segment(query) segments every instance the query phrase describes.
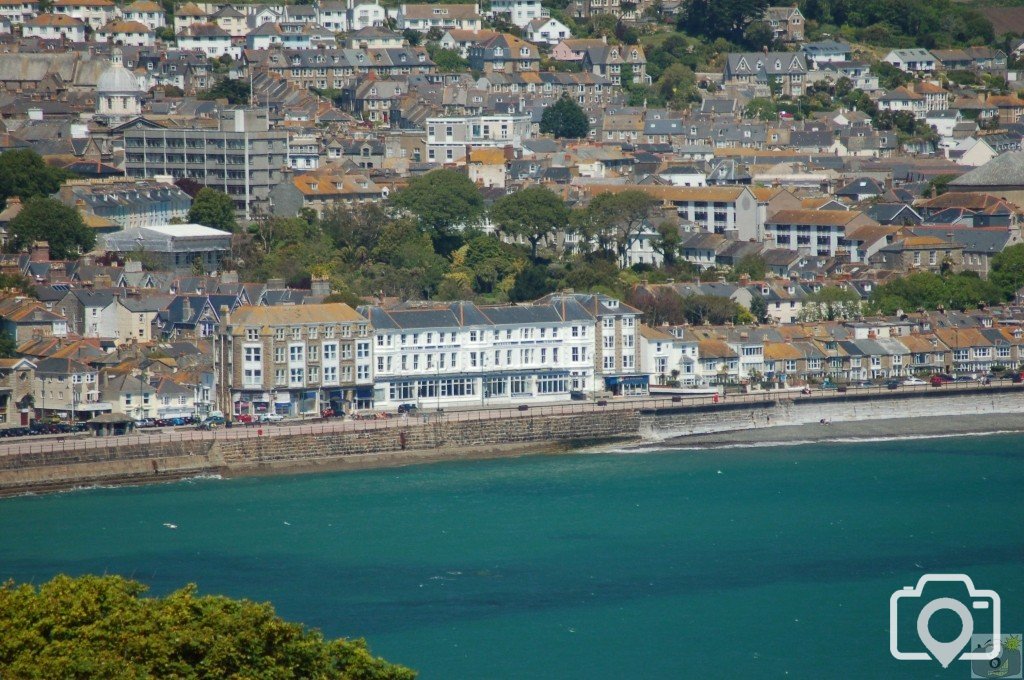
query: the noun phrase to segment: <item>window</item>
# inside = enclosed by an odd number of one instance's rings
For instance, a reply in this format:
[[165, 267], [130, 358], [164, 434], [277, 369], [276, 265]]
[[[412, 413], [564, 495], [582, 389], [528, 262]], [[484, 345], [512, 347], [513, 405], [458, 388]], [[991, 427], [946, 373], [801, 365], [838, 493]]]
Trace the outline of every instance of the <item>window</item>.
[[304, 346], [300, 345], [291, 345], [289, 348], [289, 359], [291, 363], [300, 362], [304, 361]]
[[323, 361], [337, 361], [337, 350], [338, 346], [337, 343], [325, 343], [323, 346]]
[[[246, 339], [252, 341], [259, 339], [259, 328], [246, 328]], [[142, 320], [140, 314], [140, 323]]]
[[248, 363], [258, 363], [262, 361], [261, 356], [261, 348], [257, 347], [244, 347], [244, 361]]
[[319, 368], [315, 366], [311, 366], [313, 367], [309, 367], [309, 381], [314, 383], [319, 381]]
[[634, 366], [634, 356], [630, 354], [624, 354], [622, 357], [622, 365], [623, 369], [632, 369]]
[[323, 366], [323, 383], [336, 383], [338, 378], [337, 371], [337, 367], [331, 366]]
[[286, 384], [286, 373], [285, 369], [275, 369], [275, 385], [282, 386]]
[[325, 339], [333, 339], [335, 336], [335, 326], [327, 326], [324, 330], [324, 335]]
[[603, 368], [607, 370], [613, 370], [615, 367], [615, 356], [603, 356]]
[[319, 329], [315, 326], [311, 326], [307, 331], [307, 336], [309, 340], [317, 339], [319, 334]]
[[369, 380], [370, 367], [367, 365], [358, 365], [357, 368], [357, 380]]
[[319, 360], [319, 346], [314, 344], [310, 344], [308, 348], [308, 355], [307, 359], [311, 362], [315, 362]]
[[275, 363], [284, 363], [286, 359], [285, 358], [285, 347], [276, 347], [274, 350], [274, 359]]
[[285, 330], [282, 328], [276, 328], [274, 334], [275, 340], [285, 340]]
[[289, 379], [290, 384], [295, 385], [302, 385], [304, 382], [304, 377], [305, 373], [303, 368], [290, 368]]
[[357, 358], [368, 358], [370, 354], [370, 342], [358, 342], [357, 345], [357, 352], [356, 354]]
[[603, 317], [602, 324], [603, 328], [608, 329], [614, 329], [614, 317]]
[[614, 349], [614, 336], [604, 336], [602, 339], [602, 344], [604, 349]]

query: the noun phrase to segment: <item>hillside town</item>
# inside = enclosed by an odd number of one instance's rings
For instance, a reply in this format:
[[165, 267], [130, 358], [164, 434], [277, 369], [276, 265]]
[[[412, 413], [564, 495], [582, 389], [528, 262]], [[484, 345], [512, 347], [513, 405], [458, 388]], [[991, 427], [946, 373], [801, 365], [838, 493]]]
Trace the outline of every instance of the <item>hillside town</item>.
[[683, 32], [697, 13], [688, 3], [576, 0], [556, 9], [532, 0], [496, 0], [490, 4], [383, 4], [353, 0], [297, 5], [56, 0], [45, 9], [29, 0], [0, 6], [0, 332], [0, 437], [36, 432], [263, 421], [645, 397], [649, 395], [883, 385], [888, 382], [1019, 379], [1024, 360], [1024, 61], [1024, 41], [1002, 28], [1024, 25], [1024, 8], [992, 8], [989, 45], [886, 48], [858, 35], [828, 34], [798, 7], [769, 7], [732, 40], [703, 41]]

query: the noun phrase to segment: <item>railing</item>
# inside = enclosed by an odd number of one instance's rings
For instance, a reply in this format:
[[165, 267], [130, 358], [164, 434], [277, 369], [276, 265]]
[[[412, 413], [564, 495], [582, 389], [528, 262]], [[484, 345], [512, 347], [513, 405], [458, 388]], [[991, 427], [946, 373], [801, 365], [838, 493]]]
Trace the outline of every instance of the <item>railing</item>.
[[423, 408], [412, 414], [361, 418], [331, 419], [287, 420], [274, 424], [235, 424], [229, 428], [222, 426], [214, 430], [185, 429], [137, 431], [130, 434], [95, 437], [90, 435], [60, 435], [35, 438], [31, 436], [0, 441], [0, 456], [146, 446], [158, 444], [248, 440], [286, 436], [313, 436], [355, 432], [395, 431], [414, 426], [467, 423], [506, 419], [580, 415], [608, 412], [653, 411], [701, 407], [727, 408], [731, 405], [767, 404], [780, 400], [835, 400], [915, 394], [990, 394], [995, 397], [1002, 390], [1019, 387], [1006, 379], [986, 385], [978, 383], [949, 383], [936, 387], [926, 384], [891, 389], [884, 386], [850, 387], [845, 391], [813, 387], [809, 395], [796, 388], [781, 390], [760, 390], [745, 394], [717, 395], [687, 395], [600, 399], [596, 401], [530, 404], [499, 407], [468, 408], [440, 411]]

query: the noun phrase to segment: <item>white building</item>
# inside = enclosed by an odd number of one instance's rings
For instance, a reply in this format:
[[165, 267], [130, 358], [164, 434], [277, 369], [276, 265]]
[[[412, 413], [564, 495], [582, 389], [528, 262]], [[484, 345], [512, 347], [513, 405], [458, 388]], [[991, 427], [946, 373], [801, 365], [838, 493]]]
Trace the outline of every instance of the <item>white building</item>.
[[318, 23], [325, 28], [335, 32], [346, 32], [348, 25], [348, 11], [346, 3], [333, 0], [320, 3], [318, 10]]
[[115, 4], [110, 0], [56, 0], [52, 5], [51, 11], [55, 14], [75, 18], [85, 23], [93, 30], [97, 30], [117, 17], [118, 10]]
[[901, 49], [891, 50], [883, 59], [883, 61], [898, 68], [903, 71], [910, 73], [923, 73], [936, 71], [936, 62], [934, 57], [928, 50], [921, 48], [911, 48], [909, 49]]
[[527, 115], [488, 115], [482, 116], [428, 118], [426, 122], [427, 132], [427, 161], [435, 163], [449, 163], [464, 160], [467, 148], [502, 148], [508, 146], [519, 147], [523, 141], [531, 138], [532, 134], [531, 116]]
[[649, 377], [651, 385], [679, 387], [692, 387], [698, 385], [698, 342], [693, 339], [687, 339], [682, 328], [673, 329], [679, 335], [674, 335], [661, 330], [641, 325], [640, 329], [641, 371]]
[[546, 12], [543, 8], [540, 0], [492, 0], [489, 15], [493, 17], [500, 15], [506, 15], [511, 23], [523, 29], [531, 21], [545, 16]]
[[39, 3], [34, 0], [9, 0], [0, 5], [0, 18], [6, 19], [13, 25], [20, 25], [37, 16], [39, 7]]
[[147, 26], [154, 31], [158, 30], [166, 25], [165, 14], [163, 9], [159, 3], [152, 0], [137, 0], [122, 9], [122, 16], [125, 21], [132, 21], [141, 23]]
[[288, 147], [288, 166], [295, 170], [310, 170], [319, 168], [320, 149], [317, 137], [312, 135], [295, 135], [289, 138]]
[[572, 392], [590, 392], [595, 388], [596, 318], [575, 299], [530, 304], [484, 307], [465, 302], [413, 305], [392, 309], [377, 307], [359, 308], [373, 325], [375, 340], [375, 406], [387, 409], [411, 403], [428, 410], [453, 405], [505, 405], [524, 402], [568, 400]]
[[66, 15], [50, 13], [41, 15], [25, 22], [23, 26], [23, 36], [40, 38], [46, 40], [67, 40], [73, 42], [84, 42], [86, 38], [86, 24], [79, 19]]
[[125, 230], [102, 236], [103, 246], [108, 252], [126, 254], [145, 252], [163, 269], [181, 272], [191, 272], [197, 266], [201, 266], [205, 273], [219, 270], [221, 260], [231, 251], [231, 233], [196, 224], [171, 224], [159, 226], [155, 225]]
[[106, 42], [117, 45], [140, 47], [151, 47], [155, 45], [155, 32], [145, 24], [135, 21], [112, 21], [94, 33], [96, 42]]
[[376, 3], [361, 3], [348, 10], [348, 31], [355, 32], [370, 27], [381, 27], [386, 25], [387, 21], [387, 12], [383, 7]]
[[557, 45], [563, 40], [571, 38], [572, 36], [570, 29], [564, 24], [556, 19], [549, 17], [542, 17], [532, 20], [525, 26], [524, 33], [525, 39], [536, 44], [540, 44], [545, 43], [549, 45]]
[[230, 55], [234, 60], [240, 58], [241, 48], [232, 44], [231, 36], [216, 24], [206, 23], [194, 23], [178, 33], [176, 37], [179, 49], [201, 51], [210, 58], [219, 58], [225, 55]]

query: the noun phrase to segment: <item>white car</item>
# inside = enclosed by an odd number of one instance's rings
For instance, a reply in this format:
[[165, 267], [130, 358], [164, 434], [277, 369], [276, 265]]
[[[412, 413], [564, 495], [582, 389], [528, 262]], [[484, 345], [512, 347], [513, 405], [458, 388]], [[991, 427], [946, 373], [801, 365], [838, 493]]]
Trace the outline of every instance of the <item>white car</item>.
[[279, 422], [284, 420], [284, 416], [279, 414], [273, 413], [267, 413], [259, 416], [258, 422], [263, 423], [270, 423]]
[[902, 384], [905, 386], [921, 386], [929, 384], [921, 379], [915, 377], [911, 377], [904, 380]]

